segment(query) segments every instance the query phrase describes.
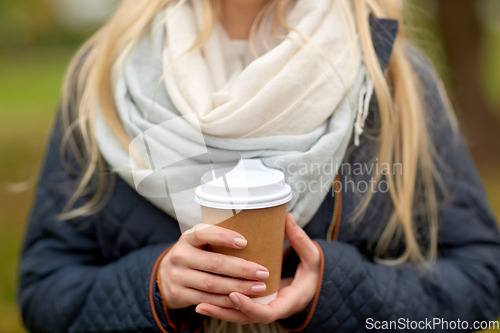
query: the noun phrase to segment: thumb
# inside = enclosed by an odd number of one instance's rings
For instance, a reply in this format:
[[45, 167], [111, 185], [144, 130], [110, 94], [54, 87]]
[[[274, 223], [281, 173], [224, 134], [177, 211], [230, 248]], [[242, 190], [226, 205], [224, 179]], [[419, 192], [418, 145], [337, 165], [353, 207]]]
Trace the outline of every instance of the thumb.
[[206, 224], [201, 223], [197, 224], [193, 227], [185, 231], [184, 232], [182, 235], [187, 235], [196, 231], [205, 229], [214, 225], [210, 224]]
[[315, 264], [319, 259], [320, 255], [318, 249], [314, 243], [300, 226], [298, 226], [292, 214], [286, 214], [286, 235], [292, 247], [300, 258], [304, 264]]

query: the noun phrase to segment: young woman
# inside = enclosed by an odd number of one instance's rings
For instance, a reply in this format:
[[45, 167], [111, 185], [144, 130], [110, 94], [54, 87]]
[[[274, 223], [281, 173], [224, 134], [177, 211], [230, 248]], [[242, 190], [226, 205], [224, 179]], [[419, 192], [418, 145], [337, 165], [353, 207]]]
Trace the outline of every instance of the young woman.
[[[19, 296], [25, 327], [34, 332], [267, 332], [290, 331], [319, 332], [380, 330], [476, 330], [478, 320], [495, 320], [500, 313], [500, 237], [478, 175], [459, 132], [442, 87], [429, 63], [405, 41], [399, 0], [124, 0], [114, 17], [83, 46], [71, 64], [64, 87], [61, 109], [50, 143], [26, 237], [20, 269], [21, 278]], [[217, 227], [204, 228], [191, 201], [179, 202], [171, 182], [191, 180], [193, 167], [206, 166], [205, 154], [217, 162], [232, 154], [245, 158], [258, 158], [269, 167], [282, 169], [295, 197], [288, 205], [286, 236], [293, 250], [284, 258], [282, 284], [277, 299], [266, 305], [253, 302], [248, 296], [263, 294], [269, 274], [266, 267], [234, 257], [206, 251], [206, 244], [243, 248], [248, 243], [239, 233]], [[180, 175], [167, 179], [169, 195], [156, 193], [157, 187], [140, 187], [145, 176], [162, 185], [170, 163], [185, 161]], [[192, 139], [202, 132], [204, 150], [197, 151]], [[159, 152], [170, 158], [167, 163], [150, 152]], [[148, 142], [142, 152], [134, 142]]]

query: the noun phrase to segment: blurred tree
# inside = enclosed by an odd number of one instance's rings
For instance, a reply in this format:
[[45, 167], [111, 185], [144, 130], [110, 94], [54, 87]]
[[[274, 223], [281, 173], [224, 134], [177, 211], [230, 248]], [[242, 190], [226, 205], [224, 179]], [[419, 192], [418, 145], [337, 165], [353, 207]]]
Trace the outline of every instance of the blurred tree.
[[458, 118], [462, 128], [469, 142], [473, 156], [478, 163], [492, 163], [500, 161], [500, 120], [495, 116], [486, 100], [480, 85], [480, 64], [483, 49], [484, 29], [477, 12], [477, 0], [438, 0], [437, 20], [440, 29], [447, 62], [451, 70], [451, 88], [454, 93]]
[[69, 29], [62, 25], [57, 16], [56, 2], [52, 0], [0, 0], [0, 48], [11, 48], [48, 46], [73, 44], [75, 46], [80, 44], [98, 27], [99, 23], [95, 23], [77, 30], [73, 29]]
[[55, 27], [55, 22], [53, 18], [52, 9], [46, 1], [34, 0], [0, 0], [0, 44], [3, 46], [23, 46], [32, 43], [42, 36], [51, 32]]

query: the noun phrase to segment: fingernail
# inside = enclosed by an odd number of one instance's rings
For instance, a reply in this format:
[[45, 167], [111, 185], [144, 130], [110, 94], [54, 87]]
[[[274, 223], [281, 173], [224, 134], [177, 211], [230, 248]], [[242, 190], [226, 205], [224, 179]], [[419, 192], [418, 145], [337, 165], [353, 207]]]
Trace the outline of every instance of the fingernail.
[[235, 238], [234, 240], [234, 244], [238, 247], [242, 248], [246, 246], [247, 244], [247, 240], [242, 238]]
[[200, 309], [196, 308], [196, 312], [202, 315], [208, 316], [209, 314], [208, 312], [202, 309]]
[[252, 287], [251, 289], [252, 293], [259, 294], [265, 291], [266, 289], [266, 285], [264, 284], [257, 284], [253, 286]]
[[230, 293], [229, 296], [232, 301], [235, 305], [237, 307], [239, 307], [241, 303], [239, 299], [235, 293]]
[[266, 279], [269, 277], [269, 272], [267, 271], [266, 271], [261, 270], [257, 271], [256, 275], [257, 279], [261, 280], [265, 280]]

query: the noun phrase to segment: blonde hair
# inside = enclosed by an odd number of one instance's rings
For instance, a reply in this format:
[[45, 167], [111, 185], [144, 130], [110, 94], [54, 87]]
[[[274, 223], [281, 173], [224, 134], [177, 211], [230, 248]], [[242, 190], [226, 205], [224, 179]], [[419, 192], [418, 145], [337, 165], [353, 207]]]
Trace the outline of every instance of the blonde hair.
[[[378, 137], [377, 163], [391, 165], [398, 163], [404, 166], [404, 173], [390, 173], [384, 176], [389, 185], [389, 192], [394, 208], [375, 250], [376, 257], [383, 258], [392, 243], [403, 235], [406, 248], [399, 258], [379, 259], [385, 264], [396, 264], [407, 261], [422, 263], [436, 258], [437, 250], [438, 215], [435, 184], [443, 185], [435, 166], [435, 154], [426, 122], [426, 113], [415, 73], [404, 49], [404, 30], [401, 24], [386, 73], [381, 69], [373, 46], [367, 12], [377, 17], [396, 18], [402, 24], [402, 2], [398, 0], [351, 0], [355, 17], [348, 18], [350, 22], [356, 22], [367, 69], [373, 81], [380, 112], [380, 133]], [[62, 147], [70, 147], [84, 172], [76, 190], [63, 211], [62, 217], [66, 219], [92, 214], [101, 209], [112, 190], [112, 177], [105, 177], [105, 167], [96, 143], [94, 121], [96, 106], [100, 107], [107, 123], [123, 146], [128, 148], [130, 141], [117, 115], [113, 92], [115, 74], [142, 33], [150, 28], [157, 13], [176, 0], [125, 0], [112, 18], [92, 37], [82, 47], [75, 56], [68, 70], [65, 80], [62, 100], [63, 120], [66, 130]], [[417, 178], [422, 182], [425, 196], [426, 213], [429, 231], [429, 247], [424, 251], [419, 243], [414, 218], [415, 193], [419, 190]], [[204, 0], [205, 26], [193, 48], [206, 40], [220, 11], [220, 1]], [[277, 17], [274, 24], [288, 29], [282, 17], [285, 6], [291, 0], [270, 0], [255, 21], [251, 31], [251, 39], [263, 17], [272, 12], [271, 5], [275, 6]], [[369, 190], [356, 209], [355, 218], [361, 219], [374, 194]], [[93, 196], [82, 206], [74, 208], [78, 198], [85, 194], [93, 180], [98, 184]], [[75, 140], [75, 129], [82, 142], [79, 147]], [[378, 183], [381, 179], [381, 175], [377, 174], [372, 179]], [[186, 0], [180, 0], [175, 6], [179, 6]]]

